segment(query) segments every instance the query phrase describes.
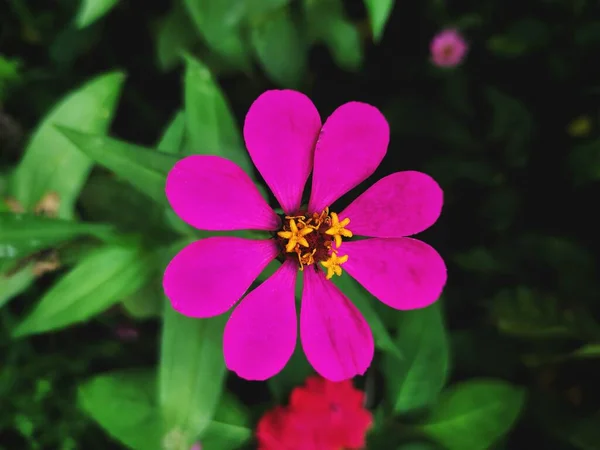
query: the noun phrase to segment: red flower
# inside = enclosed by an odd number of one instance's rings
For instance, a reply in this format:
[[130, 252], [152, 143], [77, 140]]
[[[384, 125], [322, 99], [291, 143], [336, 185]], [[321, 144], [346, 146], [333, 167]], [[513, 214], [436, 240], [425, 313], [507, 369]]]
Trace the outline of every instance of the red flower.
[[333, 382], [316, 376], [307, 379], [305, 386], [296, 388], [292, 392], [288, 408], [278, 407], [264, 415], [258, 424], [257, 435], [260, 450], [347, 450], [364, 448], [365, 444], [365, 436], [372, 423], [372, 417], [369, 411], [364, 408], [364, 393], [354, 388], [351, 381]]

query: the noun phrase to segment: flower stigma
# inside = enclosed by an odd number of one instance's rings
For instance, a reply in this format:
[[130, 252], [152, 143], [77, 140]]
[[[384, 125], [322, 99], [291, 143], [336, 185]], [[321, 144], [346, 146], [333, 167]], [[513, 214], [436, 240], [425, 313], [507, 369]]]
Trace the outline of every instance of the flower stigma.
[[339, 256], [338, 252], [342, 244], [342, 238], [352, 238], [352, 232], [346, 228], [350, 222], [349, 218], [340, 221], [337, 214], [326, 208], [320, 213], [300, 213], [296, 215], [283, 217], [283, 226], [277, 235], [283, 257], [297, 260], [301, 272], [307, 266], [319, 263], [327, 270], [326, 278], [330, 279], [335, 275], [340, 276], [342, 272], [341, 265], [348, 260], [348, 255]]

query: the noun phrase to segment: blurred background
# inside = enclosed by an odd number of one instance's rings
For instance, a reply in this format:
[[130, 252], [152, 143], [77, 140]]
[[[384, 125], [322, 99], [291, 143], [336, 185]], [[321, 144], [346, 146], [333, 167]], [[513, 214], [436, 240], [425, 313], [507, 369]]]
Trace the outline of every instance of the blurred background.
[[[200, 235], [177, 220], [163, 200], [164, 178], [173, 161], [185, 154], [219, 151], [244, 161], [240, 125], [253, 99], [269, 88], [293, 88], [310, 95], [324, 119], [340, 104], [357, 99], [377, 106], [389, 121], [393, 137], [385, 161], [373, 177], [341, 201], [346, 203], [379, 177], [401, 170], [420, 170], [433, 176], [446, 192], [442, 218], [420, 237], [440, 251], [448, 266], [449, 280], [441, 301], [429, 311], [400, 313], [386, 308], [347, 280], [349, 295], [368, 319], [376, 339], [377, 355], [366, 377], [355, 380], [375, 417], [367, 448], [469, 450], [539, 448], [551, 450], [600, 450], [600, 307], [598, 267], [600, 216], [595, 212], [600, 196], [600, 138], [598, 134], [600, 87], [600, 4], [593, 0], [478, 1], [310, 0], [3, 0], [0, 5], [0, 258], [0, 449], [182, 449], [199, 439], [205, 449], [256, 448], [253, 431], [263, 412], [287, 401], [290, 390], [312, 372], [300, 351], [282, 373], [266, 383], [249, 383], [223, 370], [221, 348], [222, 322], [189, 321], [163, 308], [161, 273], [174, 251]], [[157, 413], [167, 425], [157, 436], [147, 427]], [[435, 37], [447, 30], [456, 30], [449, 39], [433, 45]], [[404, 392], [408, 378], [416, 395]], [[235, 428], [214, 428], [215, 421]]]

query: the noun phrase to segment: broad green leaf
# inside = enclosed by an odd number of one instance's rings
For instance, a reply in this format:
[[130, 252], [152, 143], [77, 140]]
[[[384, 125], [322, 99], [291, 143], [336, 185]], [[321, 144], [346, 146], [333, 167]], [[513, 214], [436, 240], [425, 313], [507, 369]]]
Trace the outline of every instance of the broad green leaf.
[[73, 143], [56, 129], [58, 125], [68, 127], [83, 132], [102, 135], [107, 131], [111, 122], [125, 76], [119, 72], [112, 72], [95, 78], [70, 94], [52, 109], [32, 136], [23, 158], [13, 175], [10, 192], [28, 211], [33, 209], [36, 203], [48, 192], [56, 192], [60, 199], [59, 217], [68, 219], [72, 218], [75, 202], [92, 166], [92, 161], [78, 150]]
[[[156, 401], [156, 375], [152, 370], [126, 370], [99, 375], [79, 386], [78, 393], [78, 404], [90, 416], [112, 437], [133, 450], [186, 450], [190, 448], [180, 430], [172, 429], [163, 434], [161, 420]], [[247, 413], [232, 396], [225, 395], [218, 407], [215, 416], [200, 439], [204, 449], [232, 450], [239, 448], [253, 433], [248, 427]]]
[[95, 22], [107, 14], [117, 5], [119, 0], [82, 0], [75, 21], [78, 28], [83, 28], [88, 26]]
[[33, 272], [33, 264], [29, 263], [24, 267], [14, 273], [6, 274], [8, 273], [0, 274], [0, 308], [10, 300], [21, 293], [31, 285], [35, 279], [35, 276]]
[[290, 11], [287, 7], [254, 19], [251, 25], [251, 43], [261, 65], [267, 74], [276, 84], [286, 87], [299, 87], [305, 76], [307, 61], [307, 48], [301, 36], [298, 26], [293, 19]]
[[388, 397], [392, 402], [393, 408], [396, 413], [407, 413], [414, 410], [420, 410], [434, 403], [445, 385], [448, 376], [449, 356], [448, 341], [443, 321], [441, 309], [438, 302], [426, 308], [409, 311], [398, 312], [399, 320], [397, 328], [396, 344], [403, 356], [402, 361], [387, 354], [384, 364], [389, 392]]
[[369, 17], [373, 35], [373, 39], [376, 43], [382, 38], [385, 27], [394, 6], [395, 0], [364, 0]]
[[55, 219], [29, 214], [4, 213], [0, 214], [0, 267], [4, 266], [6, 262], [11, 262], [28, 256], [40, 250], [52, 247], [62, 242], [82, 236], [89, 235], [101, 238], [109, 237], [112, 231], [112, 226], [99, 224], [85, 223], [59, 219]]
[[360, 35], [357, 27], [352, 24], [350, 20], [346, 17], [342, 0], [325, 0], [321, 1], [305, 0], [304, 4], [307, 17], [308, 29], [311, 36], [311, 40], [325, 43], [328, 47], [336, 63], [345, 69], [350, 70], [355, 70], [361, 65], [363, 58], [363, 52]]
[[183, 435], [183, 439], [191, 445], [192, 441], [206, 429], [212, 419], [221, 396], [226, 372], [222, 350], [222, 338], [224, 325], [227, 318], [226, 314], [210, 319], [197, 319], [184, 316], [173, 310], [169, 301], [165, 301], [159, 374], [159, 399], [165, 430], [178, 430]]
[[177, 161], [177, 157], [107, 137], [87, 134], [65, 128], [59, 129], [76, 147], [95, 161], [110, 170], [159, 203], [167, 204], [164, 192], [167, 174]]
[[162, 450], [162, 439], [159, 414], [155, 406], [156, 378], [152, 371], [132, 370], [108, 373], [97, 376], [79, 386], [78, 391], [78, 402], [81, 408], [90, 416], [112, 437], [133, 450]]
[[198, 31], [209, 47], [233, 66], [239, 68], [250, 68], [250, 61], [247, 45], [241, 32], [241, 23], [246, 11], [245, 0], [183, 0], [185, 5]]
[[[404, 357], [387, 330], [377, 313], [369, 303], [378, 301], [353, 279], [349, 275], [344, 272], [341, 277], [335, 276], [332, 280], [340, 289], [360, 311], [368, 323], [372, 331], [376, 347], [383, 351], [388, 353], [401, 360]], [[390, 314], [399, 314], [399, 313], [390, 309]]]
[[189, 153], [210, 154], [222, 156], [235, 162], [252, 176], [252, 166], [247, 152], [242, 142], [239, 130], [225, 97], [207, 67], [197, 60], [188, 56], [186, 60], [186, 67], [184, 81], [185, 112], [187, 128], [187, 134], [190, 140], [189, 145]]
[[165, 130], [157, 145], [158, 150], [165, 153], [178, 154], [183, 150], [186, 138], [186, 123], [185, 114], [182, 110], [177, 112]]
[[420, 430], [443, 445], [449, 450], [478, 450], [487, 449], [510, 430], [516, 421], [523, 406], [525, 398], [525, 394], [523, 390], [502, 381], [489, 379], [475, 379], [457, 384], [444, 392], [439, 402], [434, 408], [425, 423], [419, 426]]
[[35, 308], [13, 331], [13, 337], [19, 337], [59, 329], [86, 320], [103, 311], [125, 297], [138, 290], [148, 282], [152, 272], [152, 264], [148, 257], [142, 254], [137, 247], [105, 246], [91, 253], [86, 257], [47, 291]]
[[137, 291], [123, 299], [122, 305], [127, 312], [133, 317], [141, 319], [158, 316], [162, 313], [163, 305], [163, 300], [162, 277], [162, 273], [156, 272], [151, 282]]
[[184, 53], [192, 50], [195, 45], [200, 40], [195, 26], [181, 1], [175, 1], [170, 12], [163, 18], [158, 27], [156, 35], [156, 43], [157, 59], [159, 67], [164, 71], [171, 70], [181, 62]]

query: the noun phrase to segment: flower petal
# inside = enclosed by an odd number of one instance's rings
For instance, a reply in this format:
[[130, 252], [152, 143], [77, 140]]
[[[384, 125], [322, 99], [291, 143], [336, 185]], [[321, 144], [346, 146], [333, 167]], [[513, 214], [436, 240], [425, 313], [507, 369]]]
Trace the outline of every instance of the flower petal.
[[314, 169], [312, 187], [309, 208], [309, 212], [319, 212], [330, 205], [341, 196], [373, 174], [385, 155], [389, 141], [390, 130], [386, 119], [378, 109], [368, 104], [357, 102], [350, 102], [338, 107], [325, 122], [318, 139], [314, 156]]
[[259, 96], [251, 106], [246, 117], [244, 127], [244, 136], [247, 148], [254, 163], [287, 215], [298, 212], [305, 183], [312, 169], [314, 148], [321, 126], [320, 116], [316, 108], [309, 98], [302, 93], [290, 90], [270, 90]]
[[339, 214], [340, 220], [351, 218], [348, 228], [355, 235], [388, 238], [409, 236], [420, 232], [430, 227], [439, 217], [443, 203], [443, 192], [435, 180], [424, 173], [413, 171], [396, 172], [378, 181], [356, 199], [343, 211]]
[[317, 373], [331, 381], [342, 381], [365, 373], [372, 360], [374, 352], [374, 343], [371, 331], [366, 321], [358, 310], [333, 283], [325, 279], [324, 273], [320, 270], [315, 271], [310, 267], [304, 270], [304, 284], [300, 320], [300, 333], [302, 345], [308, 360], [315, 369]]
[[252, 240], [235, 237], [210, 237], [192, 243], [185, 247], [171, 260], [164, 273], [163, 284], [165, 295], [169, 298], [174, 309], [180, 313], [189, 317], [206, 318], [224, 313], [238, 301], [270, 261], [274, 259], [278, 251], [274, 240]]
[[238, 374], [242, 378], [249, 380], [265, 380], [275, 375], [282, 370], [290, 358], [295, 348], [297, 337], [297, 323], [294, 290], [298, 268], [295, 262], [287, 261], [270, 277], [246, 296], [234, 310], [225, 327], [223, 349], [227, 367]]
[[222, 157], [205, 155], [191, 155], [177, 162], [168, 175], [166, 183], [166, 195], [174, 211], [182, 220], [199, 229], [221, 231], [246, 229], [275, 230], [279, 225], [279, 219], [261, 195], [249, 176], [236, 164]]
[[426, 307], [436, 301], [440, 296], [447, 279], [447, 275], [445, 263], [437, 251], [424, 242], [410, 238], [381, 239], [375, 238], [356, 241], [345, 242], [342, 247], [344, 253], [349, 256], [348, 261], [342, 266], [345, 270], [373, 295], [388, 306], [400, 310], [408, 310]]

